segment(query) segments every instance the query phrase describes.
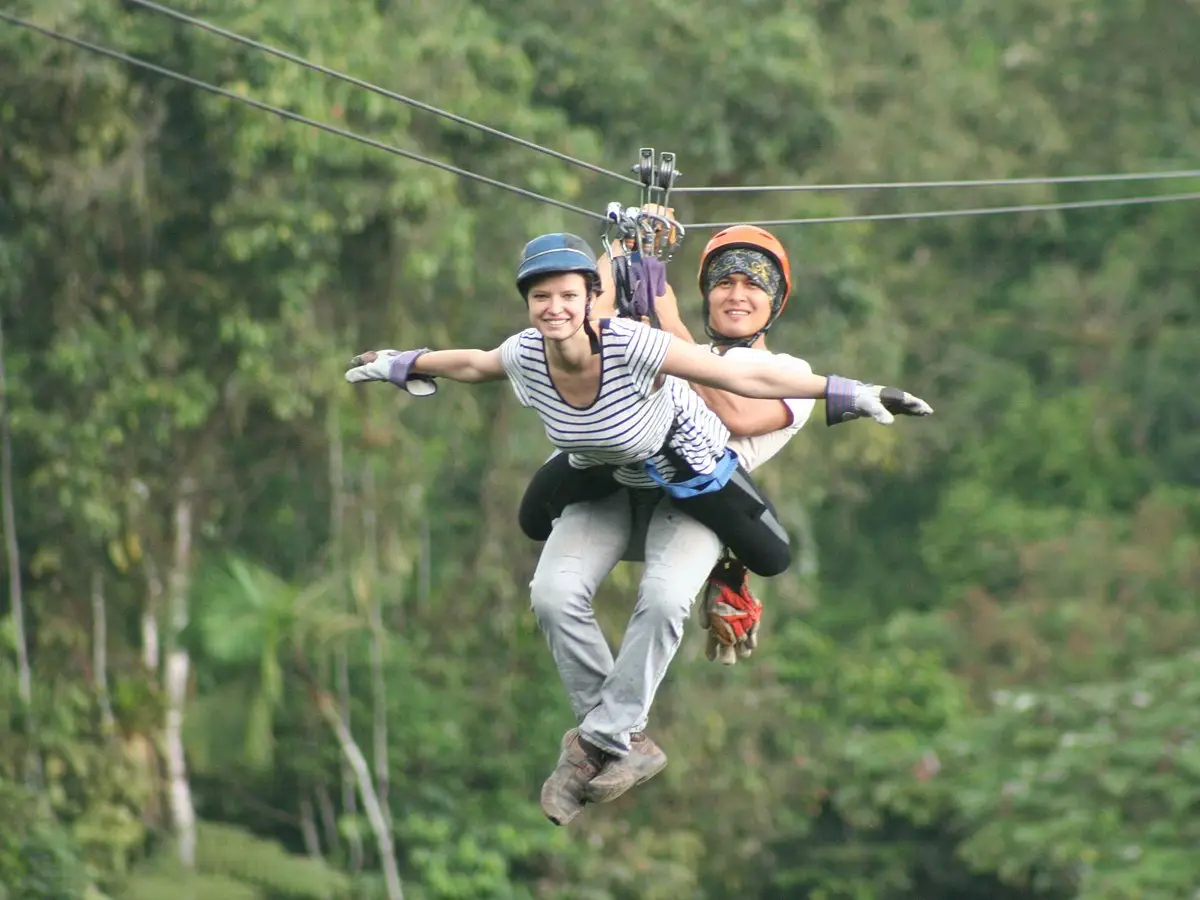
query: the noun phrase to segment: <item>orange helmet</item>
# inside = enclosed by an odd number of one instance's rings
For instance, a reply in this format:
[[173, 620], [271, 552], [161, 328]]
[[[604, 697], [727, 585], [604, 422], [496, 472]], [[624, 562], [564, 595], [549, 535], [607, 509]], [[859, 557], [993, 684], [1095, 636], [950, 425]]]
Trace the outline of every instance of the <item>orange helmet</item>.
[[783, 276], [784, 288], [783, 296], [779, 300], [779, 312], [786, 303], [792, 287], [789, 259], [785, 249], [776, 237], [766, 230], [753, 225], [741, 224], [724, 229], [713, 236], [703, 250], [701, 257], [698, 275], [701, 292], [704, 293], [704, 273], [711, 259], [718, 251], [735, 247], [746, 247], [758, 250], [773, 258], [779, 266]]
[[711, 331], [708, 321], [708, 300], [705, 288], [705, 273], [713, 257], [722, 250], [733, 248], [748, 248], [760, 251], [775, 261], [781, 271], [783, 283], [782, 296], [774, 298], [771, 318], [763, 330], [769, 328], [783, 311], [792, 290], [792, 284], [789, 258], [782, 244], [773, 234], [757, 226], [746, 224], [738, 224], [720, 231], [711, 238], [701, 254], [698, 276], [699, 285], [703, 301], [706, 331], [715, 340], [721, 337]]

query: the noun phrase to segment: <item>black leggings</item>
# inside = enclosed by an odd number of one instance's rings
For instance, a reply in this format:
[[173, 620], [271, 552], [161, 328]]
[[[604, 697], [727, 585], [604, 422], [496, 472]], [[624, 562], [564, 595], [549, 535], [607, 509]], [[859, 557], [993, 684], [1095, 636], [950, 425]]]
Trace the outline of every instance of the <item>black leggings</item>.
[[[770, 502], [758, 489], [747, 472], [740, 465], [730, 481], [718, 491], [684, 499], [669, 499], [677, 508], [713, 531], [729, 550], [753, 573], [766, 577], [780, 574], [790, 566], [790, 541]], [[612, 467], [577, 469], [570, 466], [568, 454], [560, 453], [545, 463], [532, 478], [521, 501], [518, 517], [521, 529], [531, 540], [544, 541], [549, 537], [553, 522], [569, 504], [605, 499], [623, 488], [612, 476]]]

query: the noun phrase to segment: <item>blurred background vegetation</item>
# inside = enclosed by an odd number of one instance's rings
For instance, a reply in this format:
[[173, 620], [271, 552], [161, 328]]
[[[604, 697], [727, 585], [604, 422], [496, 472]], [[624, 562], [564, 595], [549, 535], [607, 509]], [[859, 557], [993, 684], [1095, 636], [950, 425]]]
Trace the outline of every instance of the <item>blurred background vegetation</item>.
[[[537, 418], [518, 410], [507, 386], [443, 388], [434, 401], [345, 386], [345, 359], [368, 346], [494, 346], [525, 322], [511, 279], [516, 252], [535, 233], [566, 228], [596, 240], [596, 222], [307, 128], [0, 23], [0, 238], [6, 587], [0, 609], [0, 896], [4, 900], [395, 900], [1168, 900], [1200, 891], [1200, 391], [1200, 205], [1186, 204], [783, 228], [799, 286], [771, 344], [828, 370], [901, 384], [933, 402], [936, 418], [889, 429], [808, 427], [762, 474], [802, 552], [789, 574], [756, 585], [768, 608], [761, 651], [731, 670], [705, 662], [699, 629], [690, 628], [651, 725], [673, 762], [656, 780], [559, 831], [542, 817], [535, 798], [571, 717], [525, 596], [538, 548], [513, 528], [516, 501], [548, 449]], [[876, 182], [1184, 169], [1200, 160], [1200, 9], [1178, 0], [945, 3], [934, 0], [679, 0], [635, 6], [543, 0], [179, 1], [178, 9], [622, 173], [645, 145], [678, 152], [683, 185]], [[636, 201], [636, 189], [268, 57], [129, 5], [72, 0], [7, 0], [4, 10], [235, 90], [590, 209]], [[1198, 182], [679, 196], [683, 221], [733, 221], [1067, 201], [1198, 188]], [[637, 567], [623, 563], [597, 603], [615, 638], [630, 607]], [[686, 315], [699, 325], [694, 271], [703, 229], [670, 266]]]

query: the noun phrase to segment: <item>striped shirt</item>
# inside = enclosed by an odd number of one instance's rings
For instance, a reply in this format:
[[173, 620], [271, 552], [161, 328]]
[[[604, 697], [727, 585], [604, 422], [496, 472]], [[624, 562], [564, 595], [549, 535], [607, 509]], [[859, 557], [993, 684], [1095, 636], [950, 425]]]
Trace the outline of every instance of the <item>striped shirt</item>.
[[[670, 480], [712, 473], [729, 437], [727, 428], [683, 379], [665, 375], [661, 389], [654, 387], [672, 337], [669, 333], [621, 318], [600, 320], [601, 358], [600, 382], [595, 400], [583, 408], [567, 404], [551, 380], [544, 339], [534, 327], [512, 336], [501, 345], [502, 362], [517, 399], [524, 406], [534, 409], [542, 420], [549, 440], [557, 449], [569, 453], [572, 466], [580, 469], [604, 464], [618, 466], [613, 478], [631, 488], [655, 488], [659, 487], [645, 472], [643, 462], [652, 459], [657, 470]], [[680, 474], [660, 451], [675, 426], [669, 445], [694, 471]]]

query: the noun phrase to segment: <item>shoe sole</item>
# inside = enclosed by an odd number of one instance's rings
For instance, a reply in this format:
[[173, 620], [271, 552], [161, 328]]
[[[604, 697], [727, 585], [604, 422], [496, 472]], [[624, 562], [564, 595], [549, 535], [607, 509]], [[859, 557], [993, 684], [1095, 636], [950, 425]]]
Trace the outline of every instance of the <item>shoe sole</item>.
[[584, 803], [607, 803], [619, 798], [632, 789], [643, 784], [651, 779], [665, 769], [669, 760], [665, 755], [661, 764], [635, 781], [628, 787], [615, 794], [607, 795], [602, 799], [597, 799], [589, 795], [585, 787]]
[[[544, 787], [540, 799], [540, 804], [543, 812], [550, 821], [557, 826], [564, 826], [570, 822], [582, 812], [583, 808], [582, 802], [575, 810], [563, 813], [559, 810], [557, 804], [548, 804], [546, 793]], [[556, 810], [551, 813], [551, 809]]]
[[[582, 801], [576, 809], [564, 814], [549, 811], [546, 795], [547, 790], [544, 784], [540, 796], [540, 805], [546, 818], [557, 826], [565, 826], [575, 819], [582, 811], [586, 801]], [[561, 751], [557, 766], [562, 766], [566, 761], [566, 752], [568, 744], [578, 732], [578, 728], [571, 728], [564, 734], [560, 744]], [[551, 808], [557, 809], [557, 804]]]

